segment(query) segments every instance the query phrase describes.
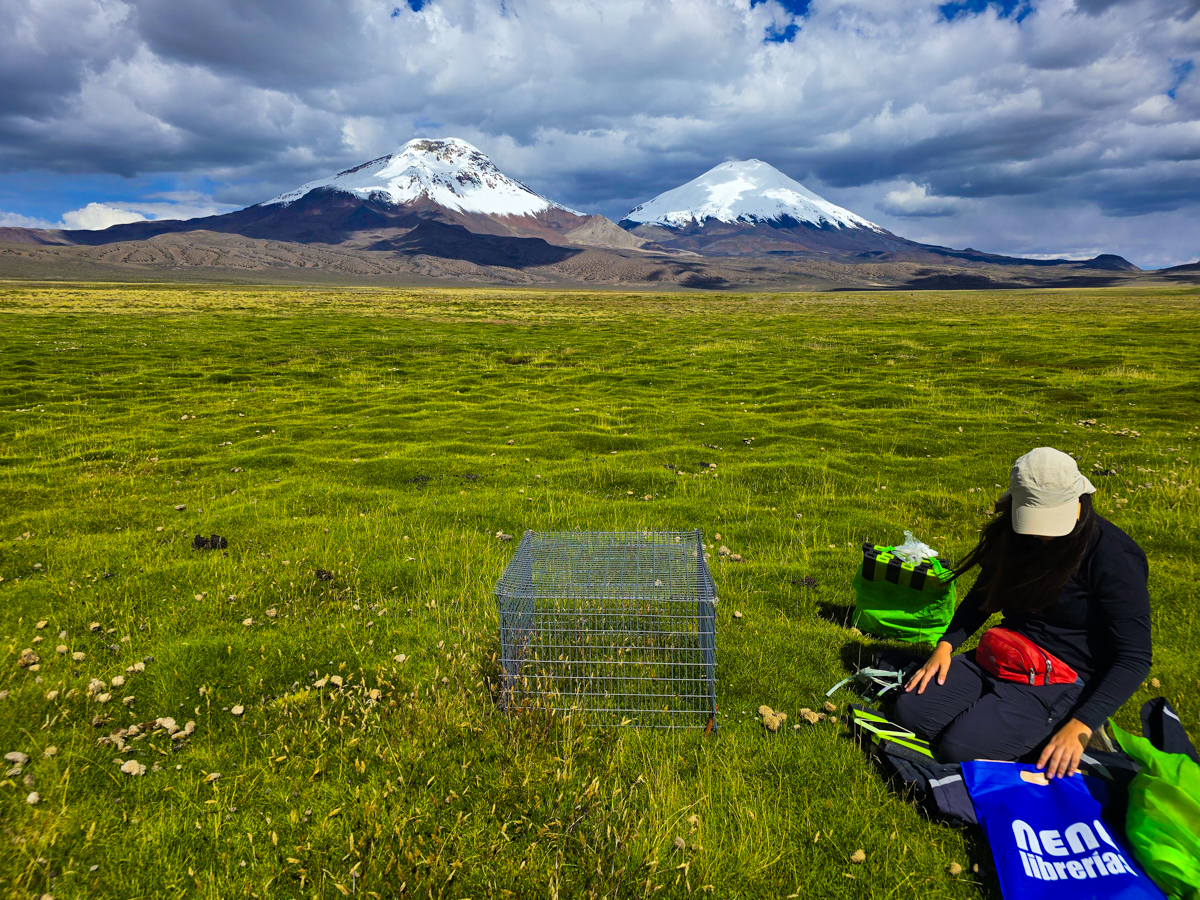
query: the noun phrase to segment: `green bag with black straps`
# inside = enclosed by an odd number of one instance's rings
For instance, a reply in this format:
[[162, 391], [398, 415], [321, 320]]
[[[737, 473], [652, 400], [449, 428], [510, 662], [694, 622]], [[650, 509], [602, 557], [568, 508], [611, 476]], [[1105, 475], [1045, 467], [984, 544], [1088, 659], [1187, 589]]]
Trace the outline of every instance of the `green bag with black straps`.
[[895, 554], [895, 547], [864, 543], [863, 548], [863, 561], [854, 579], [856, 605], [853, 618], [855, 626], [866, 633], [912, 643], [933, 643], [945, 632], [954, 614], [956, 593], [953, 573], [934, 557], [915, 565]]

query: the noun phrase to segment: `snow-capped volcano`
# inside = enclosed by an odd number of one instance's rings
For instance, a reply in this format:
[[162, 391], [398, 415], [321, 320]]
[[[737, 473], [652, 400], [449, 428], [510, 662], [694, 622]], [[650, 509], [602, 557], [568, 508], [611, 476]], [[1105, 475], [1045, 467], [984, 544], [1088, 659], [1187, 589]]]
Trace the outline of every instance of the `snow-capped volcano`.
[[722, 163], [680, 187], [670, 190], [635, 208], [625, 218], [625, 222], [641, 225], [653, 225], [675, 229], [702, 225], [710, 219], [726, 223], [750, 223], [792, 221], [818, 227], [865, 229], [885, 233], [881, 227], [824, 199], [770, 165], [757, 159]]
[[325, 188], [352, 194], [360, 199], [402, 205], [425, 199], [445, 209], [462, 213], [495, 216], [536, 216], [549, 210], [561, 210], [578, 216], [583, 214], [546, 199], [523, 184], [503, 174], [485, 154], [467, 142], [456, 138], [411, 140], [395, 152], [325, 178], [310, 182], [265, 202], [262, 206], [288, 205], [315, 190]]

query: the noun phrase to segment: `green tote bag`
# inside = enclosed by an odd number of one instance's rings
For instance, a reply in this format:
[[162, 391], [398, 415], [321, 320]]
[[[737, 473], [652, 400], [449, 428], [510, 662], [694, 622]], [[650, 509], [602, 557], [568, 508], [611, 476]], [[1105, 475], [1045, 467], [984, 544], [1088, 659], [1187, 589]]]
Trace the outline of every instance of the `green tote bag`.
[[955, 609], [955, 587], [952, 572], [944, 567], [936, 558], [914, 565], [895, 555], [894, 547], [863, 544], [863, 561], [853, 580], [856, 599], [854, 623], [861, 630], [873, 635], [914, 643], [933, 643], [946, 631]]
[[1143, 767], [1130, 784], [1126, 824], [1126, 836], [1144, 870], [1172, 900], [1200, 900], [1200, 766], [1184, 754], [1159, 751], [1148, 739], [1129, 734], [1110, 721], [1110, 725], [1121, 749]]

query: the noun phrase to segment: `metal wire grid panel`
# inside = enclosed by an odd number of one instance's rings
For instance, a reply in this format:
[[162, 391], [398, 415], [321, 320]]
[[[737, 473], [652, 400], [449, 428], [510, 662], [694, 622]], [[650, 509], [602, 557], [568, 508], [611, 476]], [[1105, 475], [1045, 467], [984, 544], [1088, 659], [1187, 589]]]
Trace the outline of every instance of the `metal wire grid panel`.
[[526, 532], [496, 587], [500, 621], [503, 704], [506, 708], [537, 700], [554, 709], [584, 711], [596, 724], [626, 724], [650, 727], [702, 727], [716, 731], [715, 585], [708, 569], [701, 532]]

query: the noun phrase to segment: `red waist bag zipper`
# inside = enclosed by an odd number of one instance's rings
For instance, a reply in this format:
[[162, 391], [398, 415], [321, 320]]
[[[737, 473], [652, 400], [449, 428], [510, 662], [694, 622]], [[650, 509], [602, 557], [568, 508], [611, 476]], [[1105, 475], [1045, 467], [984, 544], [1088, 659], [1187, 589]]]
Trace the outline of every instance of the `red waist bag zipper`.
[[1079, 678], [1075, 670], [1021, 634], [1002, 627], [993, 627], [984, 634], [976, 651], [976, 660], [981, 667], [996, 677], [1006, 681], [1023, 682], [1033, 685], [1072, 684]]

